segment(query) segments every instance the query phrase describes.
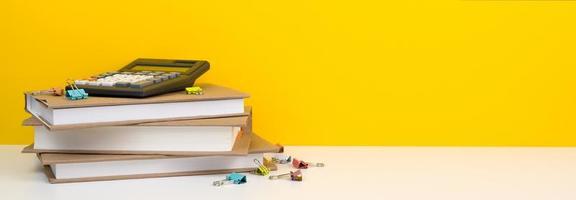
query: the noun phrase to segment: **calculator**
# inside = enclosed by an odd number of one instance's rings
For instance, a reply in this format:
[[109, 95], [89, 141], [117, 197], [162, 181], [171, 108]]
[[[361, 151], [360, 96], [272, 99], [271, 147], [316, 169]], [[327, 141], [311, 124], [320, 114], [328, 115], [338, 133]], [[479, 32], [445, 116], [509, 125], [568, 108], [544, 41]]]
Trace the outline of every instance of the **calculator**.
[[139, 98], [152, 96], [177, 91], [183, 91], [187, 87], [193, 86], [196, 79], [210, 69], [209, 62], [201, 60], [181, 60], [159, 59], [147, 59], [139, 58], [117, 71], [106, 72], [86, 79], [76, 80], [74, 82], [77, 87], [84, 90], [91, 96], [133, 97]]

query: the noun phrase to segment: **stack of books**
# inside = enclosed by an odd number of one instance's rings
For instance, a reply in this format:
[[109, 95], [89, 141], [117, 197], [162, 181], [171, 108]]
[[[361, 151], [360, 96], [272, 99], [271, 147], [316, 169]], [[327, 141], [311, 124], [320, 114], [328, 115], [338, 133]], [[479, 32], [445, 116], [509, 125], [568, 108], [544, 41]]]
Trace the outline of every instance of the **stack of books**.
[[[24, 148], [23, 153], [35, 153], [43, 166], [50, 183], [59, 183], [178, 176], [196, 175], [251, 171], [257, 169], [256, 160], [263, 164], [263, 153], [279, 153], [283, 151], [282, 146], [272, 144], [252, 132], [252, 108], [244, 106], [244, 100], [249, 96], [245, 93], [215, 85], [202, 85], [204, 95], [188, 95], [183, 91], [146, 98], [127, 98], [91, 97], [87, 99], [72, 101], [60, 96], [26, 94], [26, 110], [33, 116], [24, 120], [23, 125], [34, 127], [34, 143]], [[274, 169], [273, 164], [268, 163], [270, 168]]]

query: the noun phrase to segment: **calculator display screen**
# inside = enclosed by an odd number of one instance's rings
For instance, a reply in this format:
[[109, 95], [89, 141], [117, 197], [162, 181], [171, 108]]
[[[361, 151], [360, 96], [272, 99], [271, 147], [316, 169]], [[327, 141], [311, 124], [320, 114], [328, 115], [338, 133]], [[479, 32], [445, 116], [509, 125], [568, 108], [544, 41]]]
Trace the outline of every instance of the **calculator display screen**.
[[130, 70], [135, 71], [155, 71], [174, 72], [185, 72], [191, 68], [187, 67], [177, 67], [159, 66], [153, 66], [139, 65], [135, 65], [137, 66], [133, 66]]

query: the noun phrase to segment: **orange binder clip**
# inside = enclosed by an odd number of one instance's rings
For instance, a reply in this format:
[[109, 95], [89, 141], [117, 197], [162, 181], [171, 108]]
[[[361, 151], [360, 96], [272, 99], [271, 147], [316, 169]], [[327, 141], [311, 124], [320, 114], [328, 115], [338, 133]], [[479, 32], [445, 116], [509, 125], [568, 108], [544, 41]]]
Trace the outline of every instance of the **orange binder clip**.
[[32, 95], [49, 94], [56, 96], [61, 96], [65, 93], [64, 92], [62, 89], [58, 88], [51, 88], [47, 90], [34, 91], [31, 93]]
[[301, 160], [295, 159], [293, 159], [292, 162], [292, 164], [295, 168], [300, 169], [306, 169], [310, 167], [323, 167], [326, 165], [323, 163], [318, 163], [306, 162]]
[[290, 173], [287, 173], [278, 175], [274, 175], [269, 177], [270, 180], [275, 180], [279, 179], [290, 178], [290, 180], [295, 181], [301, 181], [303, 180], [301, 171], [299, 170], [295, 170], [297, 171], [290, 171]]

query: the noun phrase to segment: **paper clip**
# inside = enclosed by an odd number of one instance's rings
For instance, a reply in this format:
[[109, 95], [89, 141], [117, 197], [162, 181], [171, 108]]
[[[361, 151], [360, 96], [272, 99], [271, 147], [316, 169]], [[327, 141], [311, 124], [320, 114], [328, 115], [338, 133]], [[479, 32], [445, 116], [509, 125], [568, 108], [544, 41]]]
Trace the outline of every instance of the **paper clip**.
[[86, 93], [84, 89], [80, 89], [73, 83], [68, 82], [70, 81], [66, 81], [67, 85], [71, 88], [70, 89], [66, 91], [66, 97], [70, 100], [77, 100], [84, 99], [88, 98], [88, 93]]
[[213, 186], [221, 186], [227, 184], [243, 184], [247, 182], [247, 180], [246, 176], [238, 173], [230, 173], [230, 174], [226, 176], [226, 179], [213, 182]]
[[323, 167], [325, 166], [324, 163], [314, 163], [302, 161], [297, 159], [293, 159], [292, 162], [292, 164], [295, 168], [300, 169], [306, 169], [310, 167]]
[[254, 162], [258, 165], [258, 169], [254, 171], [254, 173], [260, 175], [264, 176], [269, 175], [270, 172], [268, 168], [264, 165], [257, 159], [254, 159]]
[[63, 90], [59, 88], [51, 88], [47, 90], [34, 91], [30, 94], [35, 95], [46, 94], [50, 94], [54, 96], [62, 96], [63, 94]]
[[274, 180], [286, 178], [290, 178], [290, 180], [295, 181], [301, 181], [303, 180], [301, 171], [300, 170], [296, 170], [296, 171], [288, 173], [277, 175], [273, 175], [269, 176], [270, 181], [271, 180]]
[[272, 161], [276, 163], [283, 164], [290, 163], [292, 160], [291, 156], [283, 155], [277, 155], [273, 157], [272, 156]]
[[189, 87], [185, 88], [187, 94], [192, 95], [202, 95], [203, 93], [203, 89], [201, 87], [195, 86], [193, 87]]

